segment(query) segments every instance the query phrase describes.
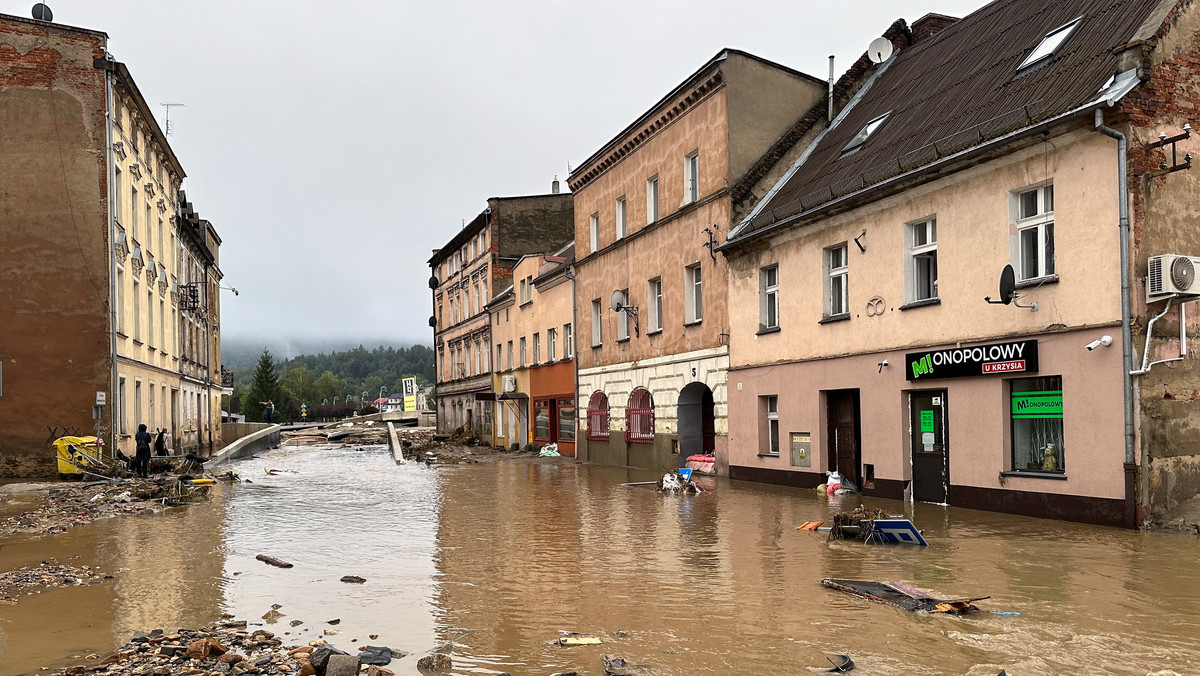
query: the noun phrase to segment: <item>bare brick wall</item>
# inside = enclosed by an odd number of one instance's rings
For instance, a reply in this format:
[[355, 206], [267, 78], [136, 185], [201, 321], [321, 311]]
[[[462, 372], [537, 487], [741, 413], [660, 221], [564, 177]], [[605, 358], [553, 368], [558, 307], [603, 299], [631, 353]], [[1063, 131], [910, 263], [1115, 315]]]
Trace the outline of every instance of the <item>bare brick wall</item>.
[[53, 453], [46, 440], [68, 428], [92, 435], [91, 408], [98, 390], [112, 394], [109, 327], [109, 279], [105, 72], [94, 67], [94, 60], [104, 58], [104, 35], [0, 16], [0, 248], [4, 260], [0, 274], [0, 358], [3, 362], [3, 395], [0, 399], [0, 476], [38, 476], [54, 472]]

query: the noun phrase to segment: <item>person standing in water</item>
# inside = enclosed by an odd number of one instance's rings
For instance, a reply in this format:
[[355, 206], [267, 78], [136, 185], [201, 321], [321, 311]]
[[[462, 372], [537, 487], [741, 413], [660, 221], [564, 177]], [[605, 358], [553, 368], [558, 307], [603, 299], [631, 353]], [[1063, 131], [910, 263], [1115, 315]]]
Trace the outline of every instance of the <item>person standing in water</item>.
[[138, 431], [135, 436], [136, 451], [135, 453], [134, 470], [136, 475], [143, 478], [148, 477], [148, 468], [151, 455], [151, 445], [153, 440], [151, 436], [147, 431], [147, 426], [144, 424], [139, 424]]

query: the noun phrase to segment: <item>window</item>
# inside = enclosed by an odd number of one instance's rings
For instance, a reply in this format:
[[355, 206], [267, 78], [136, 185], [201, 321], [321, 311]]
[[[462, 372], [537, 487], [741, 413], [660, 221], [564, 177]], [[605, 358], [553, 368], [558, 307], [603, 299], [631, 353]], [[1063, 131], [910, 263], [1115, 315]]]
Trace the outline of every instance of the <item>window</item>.
[[123, 215], [122, 203], [124, 192], [122, 186], [122, 173], [119, 167], [114, 167], [114, 189], [112, 194], [114, 195], [114, 202], [113, 206], [114, 216], [118, 223], [122, 223]]
[[699, 199], [698, 172], [698, 150], [687, 155], [684, 160], [684, 204], [689, 204], [695, 202]]
[[168, 322], [168, 318], [165, 307], [165, 301], [160, 298], [159, 305], [160, 312], [159, 316], [160, 320], [159, 327], [159, 346], [161, 350], [165, 352], [168, 345], [166, 341], [166, 326]]
[[778, 280], [779, 270], [777, 264], [760, 270], [760, 330], [774, 329], [779, 328], [779, 307]]
[[151, 430], [157, 429], [156, 416], [156, 390], [153, 382], [150, 382], [148, 389], [148, 414], [147, 418], [148, 426]]
[[523, 305], [532, 301], [532, 288], [533, 290], [532, 276], [528, 276], [520, 281], [520, 303]]
[[541, 443], [549, 443], [551, 440], [551, 413], [555, 400], [551, 399], [543, 399], [534, 401], [534, 441]]
[[533, 349], [533, 364], [538, 364], [541, 362], [540, 351], [540, 333], [534, 333], [532, 341]]
[[1054, 256], [1054, 198], [1053, 185], [1047, 185], [1018, 193], [1016, 197], [1017, 221], [1017, 245], [1018, 279], [1025, 280], [1055, 275]]
[[588, 405], [588, 421], [587, 440], [606, 441], [610, 438], [610, 414], [607, 396], [602, 392], [597, 391], [591, 395]]
[[125, 278], [123, 269], [117, 269], [117, 288], [116, 329], [118, 333], [124, 334], [125, 327], [124, 324], [125, 302]]
[[590, 248], [592, 252], [598, 251], [599, 247], [598, 233], [599, 227], [599, 214], [597, 212], [592, 214], [589, 218]]
[[573, 341], [572, 324], [565, 324], [563, 327], [563, 334], [564, 338], [563, 342], [564, 358], [572, 358], [574, 349], [573, 346]]
[[[629, 313], [625, 311], [620, 311], [616, 313], [617, 315], [617, 342], [630, 340], [630, 322]], [[629, 297], [628, 288], [621, 291], [626, 301], [624, 302], [629, 303]]]
[[514, 366], [514, 344], [511, 340], [507, 342], [507, 369], [512, 370]]
[[135, 277], [133, 284], [133, 290], [132, 294], [133, 302], [133, 339], [140, 342], [141, 336], [141, 306], [140, 295], [141, 291], [139, 283]]
[[766, 437], [762, 453], [766, 455], [779, 455], [780, 451], [779, 442], [778, 396], [770, 396], [760, 397], [764, 414]]
[[558, 441], [574, 442], [576, 437], [575, 426], [576, 411], [573, 399], [558, 399]]
[[848, 272], [847, 245], [843, 243], [825, 250], [825, 264], [827, 276], [826, 291], [826, 317], [833, 317], [848, 314]]
[[474, 374], [477, 375], [483, 373], [483, 358], [484, 351], [480, 343], [475, 343], [474, 350], [475, 355]]
[[629, 396], [626, 411], [626, 440], [631, 443], [652, 443], [654, 439], [654, 407], [651, 394], [647, 389], [639, 387], [633, 390]]
[[937, 227], [936, 220], [930, 219], [907, 225], [907, 244], [909, 264], [906, 276], [909, 281], [907, 297], [908, 302], [913, 302], [938, 298], [937, 237]]
[[142, 382], [135, 379], [134, 396], [134, 404], [133, 415], [134, 419], [139, 425], [142, 418], [142, 410], [141, 406], [142, 400]]
[[1037, 46], [1022, 62], [1018, 67], [1018, 71], [1038, 63], [1054, 54], [1066, 41], [1070, 37], [1081, 22], [1081, 17], [1048, 33]]
[[685, 268], [685, 324], [692, 324], [700, 322], [703, 316], [702, 281], [702, 272], [700, 264], [696, 263]]
[[557, 356], [557, 347], [556, 343], [557, 333], [555, 329], [547, 329], [547, 347], [548, 361], [552, 362], [556, 360]]
[[527, 338], [522, 336], [519, 340], [519, 347], [520, 367], [527, 367]]
[[615, 208], [616, 239], [624, 238], [627, 233], [626, 210], [626, 198], [624, 195], [616, 199]]
[[878, 129], [884, 125], [892, 113], [889, 112], [868, 122], [850, 141], [843, 149], [842, 153], [848, 153], [856, 150], [866, 142]]
[[1061, 376], [1048, 376], [1036, 378], [1010, 380], [1011, 390], [1010, 405], [1012, 448], [1012, 471], [1030, 471], [1064, 473], [1065, 467], [1063, 424], [1063, 389]]
[[126, 380], [123, 376], [119, 378], [118, 403], [118, 414], [119, 430], [121, 435], [128, 435], [127, 399], [126, 394]]
[[655, 222], [659, 219], [659, 180], [657, 175], [647, 179], [646, 185], [646, 221], [648, 225]]
[[648, 333], [652, 333], [661, 331], [663, 327], [662, 284], [661, 277], [657, 277], [648, 281], [647, 296], [649, 306], [647, 317], [649, 325]]
[[602, 343], [602, 307], [600, 299], [594, 299], [591, 304], [591, 312], [592, 336], [591, 347], [599, 347]]
[[146, 309], [147, 313], [146, 340], [152, 351], [154, 347], [154, 339], [155, 335], [154, 328], [154, 321], [153, 308], [154, 310], [152, 284], [148, 283], [146, 292], [147, 304]]
[[496, 351], [495, 366], [497, 371], [500, 371], [502, 369], [503, 359], [502, 361], [503, 353], [502, 344], [498, 343], [496, 345]]
[[140, 241], [138, 226], [138, 191], [136, 187], [131, 187], [131, 211], [130, 215], [131, 223], [131, 233], [134, 240]]

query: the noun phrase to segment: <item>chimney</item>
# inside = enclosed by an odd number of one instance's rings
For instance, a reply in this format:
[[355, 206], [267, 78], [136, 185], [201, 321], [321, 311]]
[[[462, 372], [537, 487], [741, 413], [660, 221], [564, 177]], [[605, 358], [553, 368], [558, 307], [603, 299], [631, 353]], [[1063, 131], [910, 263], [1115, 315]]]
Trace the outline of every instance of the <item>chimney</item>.
[[552, 189], [551, 187], [552, 194], [560, 194], [560, 183], [555, 175], [554, 179], [552, 182]]
[[933, 13], [929, 13], [913, 22], [911, 28], [913, 44], [916, 44], [957, 23], [961, 19], [954, 17]]

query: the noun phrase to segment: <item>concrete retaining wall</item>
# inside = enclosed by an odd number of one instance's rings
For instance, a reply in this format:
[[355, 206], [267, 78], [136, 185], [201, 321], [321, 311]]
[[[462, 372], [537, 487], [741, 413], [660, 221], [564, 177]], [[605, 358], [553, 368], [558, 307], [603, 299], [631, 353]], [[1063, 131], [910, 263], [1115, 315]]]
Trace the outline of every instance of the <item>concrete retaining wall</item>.
[[403, 448], [398, 439], [395, 426], [392, 422], [387, 423], [388, 435], [388, 445], [396, 464], [404, 464], [406, 461], [403, 456]]
[[280, 444], [281, 425], [271, 425], [263, 429], [253, 432], [228, 445], [213, 457], [208, 466], [213, 467], [229, 461], [248, 456], [254, 453], [277, 448]]
[[245, 423], [222, 423], [224, 441], [230, 444], [237, 440], [247, 436], [255, 432], [266, 429], [272, 426], [270, 423], [258, 423], [249, 422]]

